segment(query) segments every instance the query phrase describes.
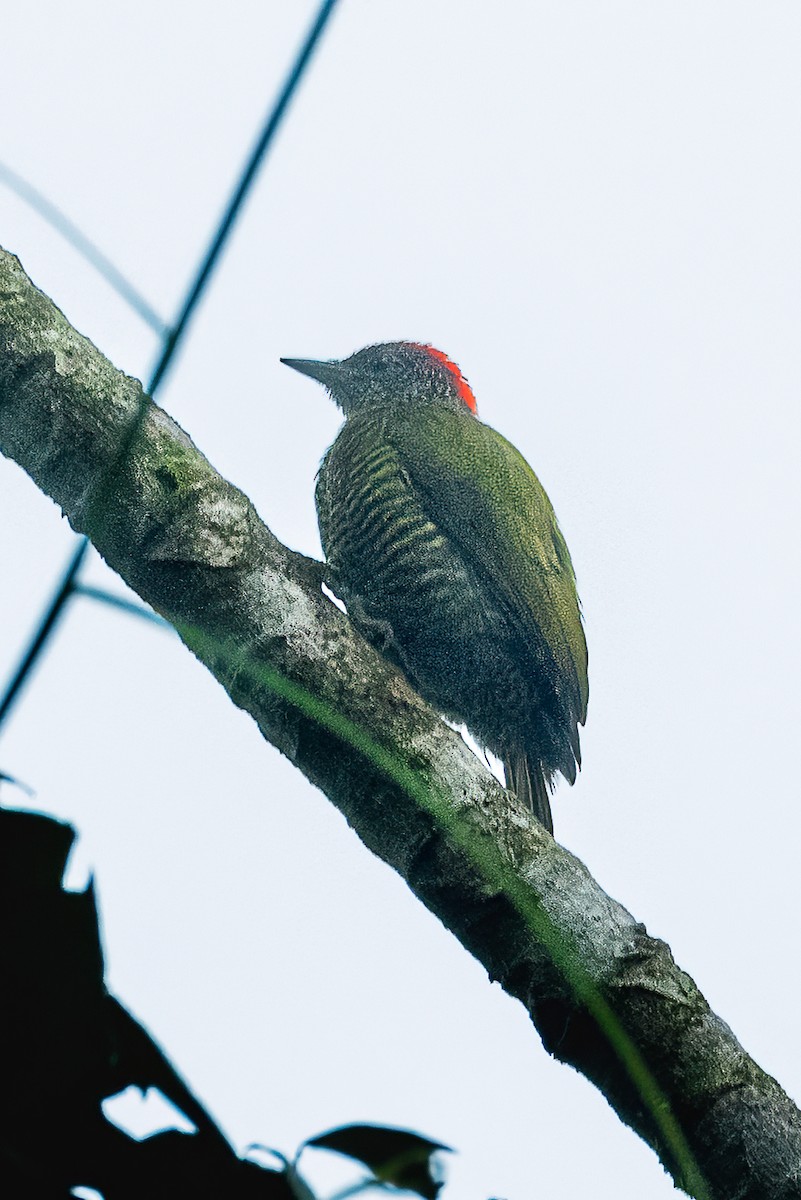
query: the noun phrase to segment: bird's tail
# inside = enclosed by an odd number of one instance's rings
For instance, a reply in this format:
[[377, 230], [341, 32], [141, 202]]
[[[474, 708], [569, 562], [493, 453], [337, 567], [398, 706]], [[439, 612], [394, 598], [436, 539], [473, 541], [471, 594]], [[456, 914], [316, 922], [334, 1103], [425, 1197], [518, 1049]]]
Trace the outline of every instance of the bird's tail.
[[549, 789], [545, 774], [541, 765], [538, 761], [530, 759], [523, 751], [511, 754], [503, 759], [506, 778], [506, 786], [525, 804], [530, 808], [535, 816], [548, 831], [553, 835], [553, 824], [549, 796]]

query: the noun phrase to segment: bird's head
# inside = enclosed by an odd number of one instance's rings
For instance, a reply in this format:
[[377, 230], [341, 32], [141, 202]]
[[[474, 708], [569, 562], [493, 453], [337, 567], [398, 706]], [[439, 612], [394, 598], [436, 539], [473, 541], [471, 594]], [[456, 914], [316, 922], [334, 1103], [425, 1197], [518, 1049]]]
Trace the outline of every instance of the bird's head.
[[346, 416], [371, 407], [394, 407], [407, 403], [441, 403], [455, 409], [476, 414], [476, 402], [472, 390], [457, 365], [442, 352], [428, 345], [406, 342], [395, 342], [369, 346], [342, 360], [323, 361], [283, 358], [281, 362], [322, 383]]

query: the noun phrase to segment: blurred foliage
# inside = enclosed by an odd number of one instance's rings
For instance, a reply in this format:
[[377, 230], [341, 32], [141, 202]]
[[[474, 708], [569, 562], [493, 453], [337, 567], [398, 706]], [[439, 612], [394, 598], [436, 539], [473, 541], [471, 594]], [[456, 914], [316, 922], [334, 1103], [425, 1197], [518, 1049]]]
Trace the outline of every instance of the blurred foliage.
[[[329, 1149], [358, 1161], [370, 1170], [345, 1194], [393, 1186], [435, 1200], [441, 1187], [434, 1155], [448, 1148], [412, 1132], [367, 1125], [343, 1127], [306, 1141], [292, 1163], [277, 1153], [281, 1168], [269, 1168], [241, 1159], [146, 1029], [106, 989], [97, 910], [91, 882], [84, 892], [65, 892], [61, 879], [76, 835], [71, 827], [42, 814], [0, 808], [0, 911], [3, 978], [0, 1001], [0, 1194], [13, 1200], [66, 1200], [76, 1188], [92, 1188], [106, 1200], [166, 1200], [178, 1197], [206, 1198], [316, 1200], [296, 1167], [304, 1148]], [[191, 1133], [169, 1128], [138, 1140], [107, 1119], [102, 1102], [130, 1087], [159, 1090], [195, 1126]]]
[[438, 1177], [436, 1156], [439, 1151], [447, 1151], [451, 1148], [432, 1141], [414, 1132], [379, 1126], [362, 1124], [338, 1128], [308, 1140], [306, 1146], [330, 1150], [360, 1162], [369, 1168], [377, 1181], [414, 1192], [427, 1200], [436, 1200], [443, 1181]]

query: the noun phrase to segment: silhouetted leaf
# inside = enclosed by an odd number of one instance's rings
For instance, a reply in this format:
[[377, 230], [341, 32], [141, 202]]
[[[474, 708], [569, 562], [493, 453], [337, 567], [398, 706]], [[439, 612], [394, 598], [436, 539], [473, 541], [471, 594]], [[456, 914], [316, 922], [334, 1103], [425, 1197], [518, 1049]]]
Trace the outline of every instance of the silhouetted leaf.
[[[153, 1038], [106, 989], [98, 918], [91, 884], [83, 893], [64, 892], [61, 881], [75, 834], [69, 826], [43, 815], [0, 808], [0, 924], [2, 931], [3, 978], [0, 999], [0, 1194], [13, 1200], [67, 1200], [74, 1186], [95, 1188], [107, 1200], [164, 1200], [190, 1195], [194, 1200], [270, 1198], [298, 1200], [284, 1173], [240, 1160]], [[102, 1114], [101, 1101], [131, 1085], [157, 1088], [197, 1126], [191, 1135], [168, 1130], [139, 1142], [117, 1128]]]
[[[150, 1034], [106, 989], [100, 933], [92, 885], [81, 893], [63, 891], [62, 877], [75, 835], [69, 826], [44, 815], [0, 808], [0, 917], [3, 978], [0, 993], [0, 1191], [4, 1200], [69, 1200], [72, 1187], [95, 1189], [106, 1200], [221, 1200], [316, 1200], [292, 1163], [278, 1170], [240, 1159]], [[442, 1185], [432, 1171], [433, 1154], [449, 1148], [409, 1131], [369, 1125], [352, 1125], [329, 1131], [305, 1144], [337, 1152], [365, 1164], [380, 1182], [415, 1192], [426, 1200], [435, 1200]], [[157, 1089], [189, 1118], [196, 1128], [191, 1133], [168, 1130], [137, 1141], [105, 1117], [102, 1101], [132, 1086]]]
[[304, 1145], [330, 1150], [359, 1161], [371, 1169], [378, 1180], [416, 1193], [428, 1200], [435, 1200], [444, 1182], [436, 1176], [433, 1157], [438, 1151], [450, 1151], [450, 1147], [433, 1141], [411, 1131], [374, 1125], [350, 1125], [337, 1128], [307, 1141]]

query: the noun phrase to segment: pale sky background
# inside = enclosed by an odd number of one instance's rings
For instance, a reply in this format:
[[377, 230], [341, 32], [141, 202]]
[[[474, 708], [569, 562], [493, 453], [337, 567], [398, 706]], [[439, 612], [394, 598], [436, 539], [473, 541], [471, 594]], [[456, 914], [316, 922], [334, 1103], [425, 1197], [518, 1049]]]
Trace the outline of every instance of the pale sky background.
[[[459, 362], [477, 394], [481, 415], [522, 449], [550, 492], [576, 564], [590, 648], [591, 696], [581, 779], [554, 797], [557, 836], [674, 954], [757, 1061], [801, 1101], [798, 1030], [801, 810], [798, 785], [801, 383], [801, 9], [796, 0], [507, 0], [343, 0], [160, 399], [216, 467], [248, 493], [275, 534], [302, 552], [320, 554], [312, 496], [315, 470], [339, 423], [325, 392], [279, 365], [279, 356], [340, 357], [369, 342], [407, 338], [435, 343]], [[75, 604], [3, 736], [0, 766], [37, 788], [37, 803], [81, 830], [80, 862], [97, 873], [111, 986], [158, 1038], [240, 1148], [257, 1141], [291, 1151], [306, 1136], [355, 1119], [409, 1126], [457, 1148], [443, 1200], [534, 1197], [657, 1200], [674, 1192], [654, 1157], [585, 1080], [547, 1057], [525, 1015], [354, 835], [333, 807], [260, 738], [255, 726], [172, 636], [85, 600]], [[27, 2], [4, 13], [0, 156], [75, 220], [169, 319], [317, 3]], [[0, 186], [0, 242], [117, 366], [143, 379], [155, 358], [155, 337], [58, 235]], [[0, 678], [10, 672], [75, 542], [59, 512], [16, 467], [0, 459]], [[86, 578], [122, 589], [94, 554]]]

